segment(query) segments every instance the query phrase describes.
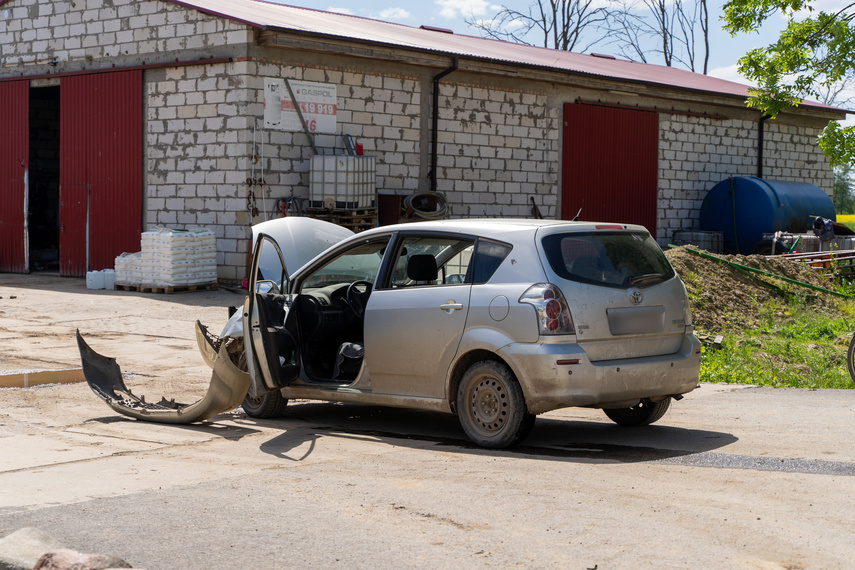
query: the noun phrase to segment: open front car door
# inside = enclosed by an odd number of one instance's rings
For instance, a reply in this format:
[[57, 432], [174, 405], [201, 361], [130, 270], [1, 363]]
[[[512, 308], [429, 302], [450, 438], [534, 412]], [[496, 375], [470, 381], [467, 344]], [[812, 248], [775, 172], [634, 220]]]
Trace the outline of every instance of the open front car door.
[[289, 310], [292, 299], [288, 293], [289, 281], [282, 253], [276, 241], [267, 234], [262, 233], [257, 236], [255, 245], [249, 283], [249, 290], [244, 309], [244, 331], [249, 331], [245, 338], [246, 363], [251, 377], [249, 398], [258, 398], [269, 392], [283, 388], [298, 378], [300, 373], [299, 345], [294, 314]]

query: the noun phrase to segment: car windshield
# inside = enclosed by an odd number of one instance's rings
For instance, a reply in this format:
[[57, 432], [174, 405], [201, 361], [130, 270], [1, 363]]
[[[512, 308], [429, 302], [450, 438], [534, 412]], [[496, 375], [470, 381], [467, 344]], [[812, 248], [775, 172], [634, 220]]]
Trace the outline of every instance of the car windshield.
[[319, 269], [305, 279], [302, 286], [302, 290], [318, 288], [357, 281], [367, 281], [373, 284], [382, 260], [382, 254], [388, 242], [388, 238], [382, 240], [359, 245], [348, 250], [325, 264]]
[[675, 275], [674, 270], [653, 238], [646, 232], [581, 232], [552, 234], [544, 237], [542, 241], [548, 262], [557, 275], [565, 279], [615, 288], [648, 287], [670, 279]]

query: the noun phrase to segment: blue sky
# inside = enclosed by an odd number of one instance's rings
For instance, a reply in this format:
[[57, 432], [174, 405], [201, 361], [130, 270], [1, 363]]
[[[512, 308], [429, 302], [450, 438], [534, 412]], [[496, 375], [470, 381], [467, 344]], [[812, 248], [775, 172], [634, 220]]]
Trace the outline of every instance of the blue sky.
[[[331, 0], [319, 2], [315, 0], [272, 0], [283, 4], [344, 13], [414, 26], [427, 25], [451, 29], [456, 33], [479, 36], [479, 31], [466, 24], [465, 17], [472, 15], [477, 18], [489, 18], [498, 12], [502, 4], [520, 10], [525, 10], [532, 0], [507, 0], [503, 2], [493, 2], [486, 0], [424, 0], [417, 2], [398, 0]], [[712, 0], [710, 4], [712, 25], [711, 30], [711, 52], [709, 68], [711, 75], [744, 83], [748, 83], [736, 71], [737, 60], [752, 48], [767, 45], [775, 39], [785, 23], [778, 16], [766, 24], [761, 33], [733, 38], [722, 30], [719, 20], [723, 1]], [[592, 51], [616, 54], [613, 47], [597, 45]], [[838, 0], [814, 0], [815, 4], [835, 5]], [[657, 60], [650, 63], [662, 63]]]

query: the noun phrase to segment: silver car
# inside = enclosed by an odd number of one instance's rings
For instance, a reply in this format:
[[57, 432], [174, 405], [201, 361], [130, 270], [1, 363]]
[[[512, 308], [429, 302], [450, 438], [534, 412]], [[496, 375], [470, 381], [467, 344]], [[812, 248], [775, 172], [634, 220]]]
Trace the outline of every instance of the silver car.
[[425, 222], [382, 227], [356, 234], [332, 224], [308, 218], [282, 218], [253, 227], [254, 249], [246, 301], [218, 337], [199, 327], [200, 346], [220, 383], [237, 386], [224, 399], [231, 406], [245, 389], [243, 408], [251, 417], [266, 418], [280, 415], [289, 399], [297, 398], [425, 409], [456, 414], [467, 436], [480, 447], [503, 448], [520, 442], [531, 431], [537, 414], [570, 406], [601, 408], [616, 423], [627, 426], [647, 425], [661, 418], [672, 401], [699, 386], [700, 344], [694, 334], [685, 287], [652, 237], [642, 226], [542, 220], [486, 219]]

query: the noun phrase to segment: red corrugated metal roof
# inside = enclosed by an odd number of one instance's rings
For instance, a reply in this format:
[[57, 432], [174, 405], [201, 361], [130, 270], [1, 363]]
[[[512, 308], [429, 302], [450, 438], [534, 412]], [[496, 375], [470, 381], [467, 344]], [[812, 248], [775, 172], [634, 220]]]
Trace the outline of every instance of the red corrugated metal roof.
[[[505, 42], [497, 40], [422, 29], [355, 16], [289, 6], [257, 0], [170, 0], [174, 3], [257, 27], [326, 35], [335, 37], [460, 56], [611, 78], [664, 85], [707, 92], [746, 97], [749, 86], [677, 68], [640, 63]], [[843, 110], [813, 102], [805, 102], [805, 105], [843, 111]]]

